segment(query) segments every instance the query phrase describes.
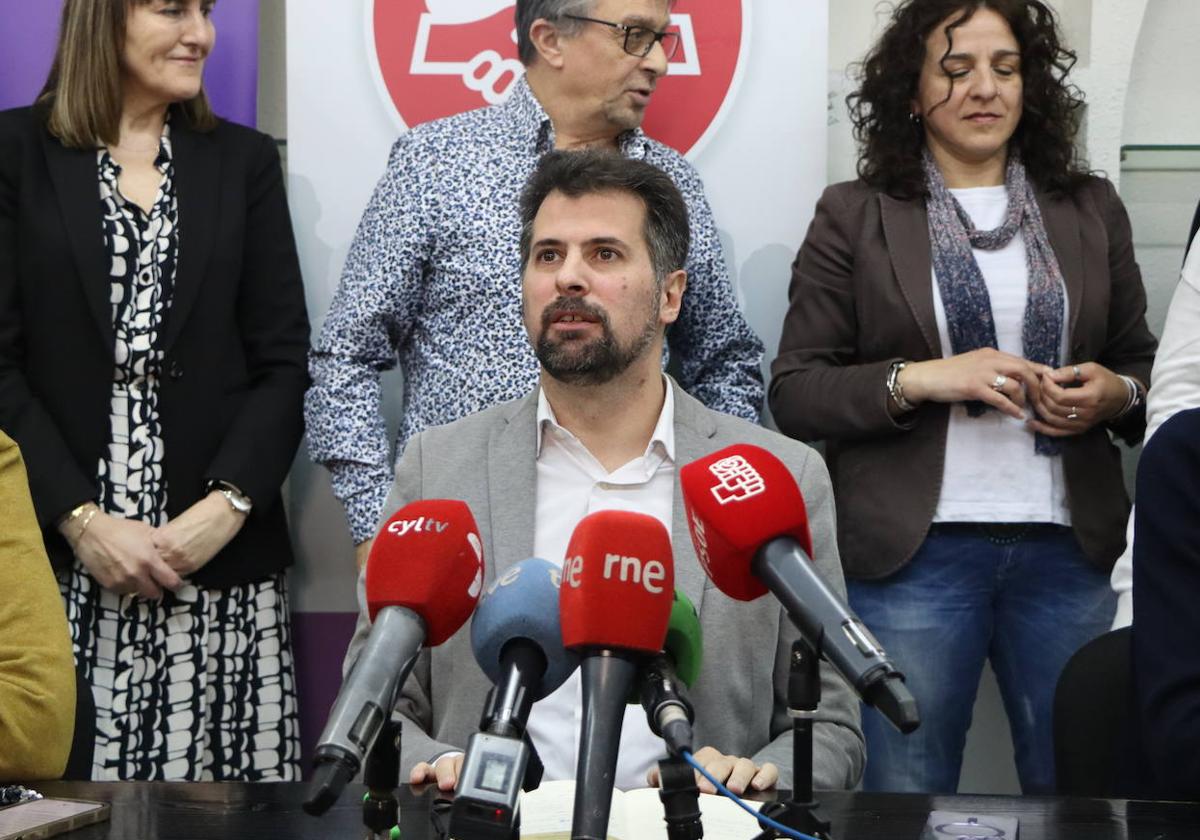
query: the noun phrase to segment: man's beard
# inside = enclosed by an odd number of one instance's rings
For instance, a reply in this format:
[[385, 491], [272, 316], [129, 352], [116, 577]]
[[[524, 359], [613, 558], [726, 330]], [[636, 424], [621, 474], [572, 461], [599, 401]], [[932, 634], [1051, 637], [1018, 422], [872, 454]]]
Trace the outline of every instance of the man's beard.
[[[560, 382], [573, 385], [599, 385], [609, 382], [642, 356], [657, 334], [659, 309], [656, 295], [652, 307], [642, 332], [623, 348], [613, 334], [607, 312], [577, 299], [559, 298], [547, 307], [542, 314], [542, 328], [535, 349], [538, 360], [549, 375]], [[580, 336], [561, 336], [556, 340], [550, 339], [550, 327], [555, 317], [567, 311], [586, 315], [598, 322], [602, 332], [600, 337], [591, 339]]]

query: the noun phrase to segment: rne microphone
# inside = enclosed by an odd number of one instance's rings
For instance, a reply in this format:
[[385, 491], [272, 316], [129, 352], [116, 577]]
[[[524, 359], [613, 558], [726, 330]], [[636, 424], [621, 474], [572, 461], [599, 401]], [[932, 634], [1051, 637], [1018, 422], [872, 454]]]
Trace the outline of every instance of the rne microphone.
[[367, 608], [373, 625], [362, 652], [343, 684], [315, 751], [313, 783], [303, 809], [314, 816], [326, 812], [357, 772], [392, 710], [398, 692], [409, 674], [422, 647], [439, 645], [456, 632], [473, 613], [483, 585], [484, 569], [482, 546], [473, 516], [464, 501], [424, 500], [405, 505], [384, 523], [374, 541], [366, 564], [365, 585]]
[[[557, 690], [578, 667], [578, 655], [564, 648], [559, 618], [560, 569], [544, 559], [532, 558], [519, 562], [500, 574], [484, 596], [471, 621], [471, 644], [476, 661], [494, 686], [488, 695], [480, 731], [470, 737], [458, 781], [450, 821], [451, 836], [508, 839], [518, 823], [519, 790], [534, 788], [540, 778], [540, 765], [525, 734], [532, 704]], [[532, 765], [537, 775], [526, 773]]]
[[680, 479], [689, 526], [698, 557], [715, 585], [730, 598], [750, 601], [771, 590], [807, 641], [845, 677], [865, 703], [876, 708], [902, 732], [911, 732], [920, 724], [916, 703], [897, 668], [864, 624], [819, 575], [811, 560], [812, 548], [804, 502], [795, 480], [787, 466], [765, 448], [738, 443], [680, 468]]
[[649, 726], [653, 733], [664, 740], [671, 755], [680, 756], [682, 751], [693, 752], [693, 733], [694, 709], [684, 689], [691, 686], [699, 674], [702, 658], [702, 638], [698, 616], [694, 606], [681, 590], [676, 589], [662, 652], [645, 662], [639, 672], [640, 700], [646, 712]]
[[572, 828], [573, 840], [602, 840], [606, 837], [625, 705], [632, 695], [639, 664], [662, 651], [673, 600], [674, 573], [669, 534], [659, 521], [648, 515], [607, 509], [588, 515], [579, 522], [569, 541], [560, 592], [560, 612], [564, 645], [581, 654], [582, 718]]

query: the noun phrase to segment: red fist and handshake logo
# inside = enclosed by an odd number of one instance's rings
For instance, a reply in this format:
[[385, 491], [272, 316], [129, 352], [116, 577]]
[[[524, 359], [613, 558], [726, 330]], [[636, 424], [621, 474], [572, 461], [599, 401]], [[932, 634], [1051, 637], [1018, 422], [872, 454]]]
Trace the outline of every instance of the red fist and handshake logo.
[[[525, 69], [518, 59], [514, 18], [515, 0], [374, 0], [370, 20], [372, 31], [370, 41], [384, 94], [404, 128], [506, 100]], [[669, 27], [679, 33], [680, 46], [669, 65], [667, 78], [660, 80], [644, 126], [648, 134], [686, 154], [713, 129], [731, 91], [747, 34], [747, 0], [722, 0], [718, 2], [692, 3], [672, 13]]]

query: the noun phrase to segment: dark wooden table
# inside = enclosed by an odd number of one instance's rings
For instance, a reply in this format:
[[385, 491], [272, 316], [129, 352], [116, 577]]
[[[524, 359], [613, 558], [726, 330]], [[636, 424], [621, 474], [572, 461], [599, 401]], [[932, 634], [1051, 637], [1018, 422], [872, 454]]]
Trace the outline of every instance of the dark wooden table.
[[[302, 784], [140, 783], [55, 783], [35, 785], [46, 796], [102, 800], [112, 804], [111, 821], [70, 832], [67, 840], [98, 840], [115, 837], [124, 840], [190, 840], [205, 838], [272, 840], [302, 840], [306, 838], [358, 838], [364, 836], [360, 815], [361, 787], [352, 786], [330, 812], [317, 819], [300, 810], [308, 788]], [[931, 809], [1011, 816], [1019, 819], [1019, 840], [1200, 840], [1200, 804], [1050, 798], [1046, 797], [936, 796], [890, 794], [826, 793], [820, 796], [833, 826], [834, 840], [917, 840]], [[403, 840], [436, 840], [429, 817], [436, 791], [403, 789], [401, 828]]]

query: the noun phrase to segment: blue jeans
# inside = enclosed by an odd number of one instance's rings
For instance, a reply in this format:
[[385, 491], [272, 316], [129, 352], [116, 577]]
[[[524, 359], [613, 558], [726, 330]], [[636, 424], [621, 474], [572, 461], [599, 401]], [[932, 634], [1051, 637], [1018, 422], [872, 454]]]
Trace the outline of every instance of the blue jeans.
[[1010, 725], [1020, 783], [1025, 794], [1054, 792], [1055, 778], [1052, 736], [1052, 704], [1057, 680], [1066, 662], [1082, 645], [1108, 630], [1116, 605], [1106, 574], [1088, 562], [1069, 528], [1038, 524], [1020, 536], [1002, 536], [973, 524], [935, 525], [909, 565], [891, 577], [877, 581], [847, 581], [850, 604], [890, 654], [918, 702], [922, 725], [912, 735], [901, 735], [875, 709], [862, 708], [867, 759], [863, 790], [948, 793], [957, 791], [964, 745], [984, 662], [990, 659], [997, 678]]

